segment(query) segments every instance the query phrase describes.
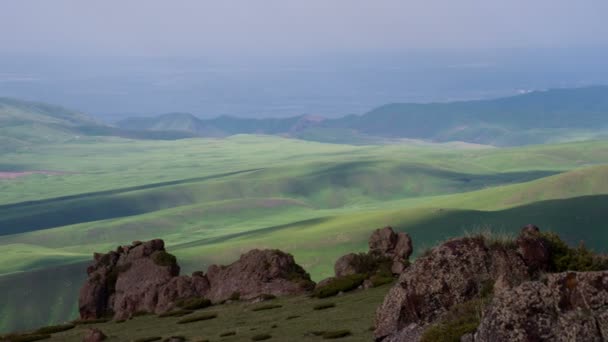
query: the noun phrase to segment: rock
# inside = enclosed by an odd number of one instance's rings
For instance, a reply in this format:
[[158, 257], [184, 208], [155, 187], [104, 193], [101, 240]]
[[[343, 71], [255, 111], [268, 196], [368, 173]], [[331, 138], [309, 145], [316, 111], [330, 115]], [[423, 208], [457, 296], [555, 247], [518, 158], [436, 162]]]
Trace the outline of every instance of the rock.
[[338, 277], [360, 273], [366, 272], [365, 271], [360, 268], [361, 263], [359, 262], [360, 256], [354, 253], [350, 253], [341, 257], [335, 262], [334, 267], [335, 276]]
[[386, 338], [391, 341], [403, 334], [401, 330], [418, 331], [414, 326], [423, 327], [433, 322], [447, 312], [451, 306], [465, 302], [480, 295], [487, 287], [491, 287], [495, 280], [502, 275], [507, 286], [513, 286], [529, 278], [528, 269], [520, 255], [513, 249], [499, 247], [489, 248], [482, 237], [453, 239], [431, 250], [430, 254], [420, 257], [402, 273], [396, 285], [390, 290], [383, 303], [377, 310], [374, 336], [378, 341]]
[[375, 255], [388, 258], [392, 260], [391, 271], [395, 274], [401, 274], [405, 269], [409, 263], [408, 260], [411, 255], [413, 250], [412, 241], [408, 234], [401, 232], [396, 234], [391, 227], [386, 227], [384, 228], [375, 230], [369, 238], [369, 254]]
[[511, 341], [515, 342], [534, 341], [604, 341], [608, 334], [608, 272], [569, 272], [547, 275], [546, 281], [529, 281], [496, 295], [490, 306], [484, 313], [481, 323], [475, 336], [475, 341]]
[[105, 340], [107, 337], [102, 331], [96, 328], [90, 328], [86, 330], [83, 340], [83, 342], [99, 342]]
[[363, 290], [364, 289], [369, 289], [374, 287], [373, 282], [369, 279], [365, 279], [362, 285]]
[[195, 272], [190, 276], [179, 276], [180, 269], [174, 256], [166, 252], [163, 240], [154, 240], [146, 242], [135, 241], [133, 245], [120, 247], [106, 254], [94, 253], [94, 263], [87, 268], [88, 278], [81, 289], [79, 300], [80, 315], [82, 319], [96, 319], [112, 314], [116, 320], [129, 318], [139, 312], [162, 313], [173, 309], [178, 300], [193, 298], [207, 298], [217, 303], [227, 299], [236, 300], [241, 299], [248, 300], [261, 296], [301, 294], [312, 290], [314, 285], [309, 276], [294, 260], [292, 256], [277, 250], [253, 250], [241, 256], [239, 260], [228, 266], [211, 265], [206, 276], [201, 272]]
[[303, 294], [313, 290], [315, 285], [302, 267], [295, 263], [293, 256], [278, 250], [260, 250], [254, 249], [241, 256], [239, 260], [228, 266], [220, 266], [214, 265], [210, 266], [206, 274], [210, 287], [207, 297], [215, 303], [228, 299], [234, 294], [238, 294], [241, 300], [250, 300], [262, 294], [269, 294], [277, 296]]
[[336, 277], [329, 277], [322, 280], [316, 284], [315, 288], [320, 288], [325, 286], [335, 281], [336, 279]]
[[80, 318], [85, 319], [95, 319], [114, 313], [114, 319], [125, 319], [137, 312], [156, 312], [157, 308], [160, 289], [167, 286], [173, 278], [179, 274], [179, 268], [174, 257], [166, 252], [163, 240], [153, 240], [143, 243], [137, 242], [133, 245], [118, 247], [116, 252], [110, 252], [106, 254], [94, 254], [94, 264], [87, 268], [88, 278], [80, 291], [79, 304]]
[[158, 297], [157, 303], [154, 312], [161, 313], [169, 311], [175, 307], [175, 302], [180, 299], [196, 297], [204, 297], [209, 292], [210, 286], [207, 277], [199, 273], [195, 273], [192, 277], [186, 276], [180, 276], [171, 278], [167, 283], [160, 286], [157, 291]]
[[521, 232], [516, 241], [518, 247], [518, 251], [522, 256], [532, 273], [540, 271], [545, 271], [549, 270], [551, 257], [548, 244], [542, 237], [538, 227], [530, 224], [522, 228]]

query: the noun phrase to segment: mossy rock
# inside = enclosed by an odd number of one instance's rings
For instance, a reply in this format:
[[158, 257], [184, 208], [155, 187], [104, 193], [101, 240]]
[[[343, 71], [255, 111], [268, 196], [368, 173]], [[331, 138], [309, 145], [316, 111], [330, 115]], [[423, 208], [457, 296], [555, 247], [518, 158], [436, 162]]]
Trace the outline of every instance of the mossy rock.
[[155, 263], [156, 264], [160, 266], [173, 266], [177, 264], [177, 260], [175, 256], [165, 251], [156, 251], [151, 255], [152, 259]]
[[329, 297], [334, 296], [341, 292], [347, 292], [355, 289], [359, 287], [364, 281], [368, 276], [365, 274], [353, 274], [355, 275], [350, 275], [336, 278], [329, 283], [321, 287], [316, 288], [313, 293], [313, 296], [319, 298], [325, 298]]

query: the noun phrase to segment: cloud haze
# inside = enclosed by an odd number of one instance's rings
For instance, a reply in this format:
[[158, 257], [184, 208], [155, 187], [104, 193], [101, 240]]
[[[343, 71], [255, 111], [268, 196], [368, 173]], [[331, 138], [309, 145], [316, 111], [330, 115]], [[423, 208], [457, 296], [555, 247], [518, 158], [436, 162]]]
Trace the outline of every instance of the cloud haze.
[[188, 56], [253, 54], [258, 55], [304, 55], [327, 54], [344, 51], [426, 49], [475, 49], [525, 47], [565, 47], [575, 45], [604, 45], [608, 43], [608, 26], [605, 22], [608, 5], [606, 0], [508, 0], [442, 0], [311, 0], [301, 1], [279, 0], [214, 0], [116, 0], [94, 1], [70, 0], [20, 0], [0, 2], [0, 50], [5, 54], [84, 55], [165, 55]]

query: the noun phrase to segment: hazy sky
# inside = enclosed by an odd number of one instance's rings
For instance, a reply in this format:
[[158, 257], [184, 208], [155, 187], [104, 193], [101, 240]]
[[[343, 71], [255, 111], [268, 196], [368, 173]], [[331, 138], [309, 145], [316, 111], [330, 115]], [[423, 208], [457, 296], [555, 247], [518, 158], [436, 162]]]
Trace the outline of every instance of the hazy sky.
[[160, 55], [189, 56], [250, 54], [257, 55], [310, 55], [340, 52], [447, 48], [463, 49], [482, 48], [595, 46], [608, 44], [608, 0], [327, 0], [216, 0], [111, 0], [95, 1], [73, 0], [0, 0], [0, 53], [14, 55], [111, 55], [115, 56]]

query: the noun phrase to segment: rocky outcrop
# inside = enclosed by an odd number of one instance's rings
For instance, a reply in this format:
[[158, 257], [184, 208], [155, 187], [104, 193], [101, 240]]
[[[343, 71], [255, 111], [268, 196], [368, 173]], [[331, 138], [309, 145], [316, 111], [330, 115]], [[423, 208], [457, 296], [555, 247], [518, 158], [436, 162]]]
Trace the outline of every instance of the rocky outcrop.
[[357, 254], [351, 253], [340, 257], [335, 263], [334, 267], [335, 277], [341, 277], [356, 274], [375, 273], [381, 268], [387, 268], [389, 272], [396, 275], [402, 273], [409, 264], [408, 260], [413, 251], [411, 238], [405, 233], [395, 233], [391, 227], [384, 228], [375, 230], [369, 238], [369, 252]]
[[525, 282], [520, 285], [497, 294], [490, 305], [483, 314], [483, 318], [477, 332], [474, 336], [474, 341], [511, 341], [515, 342], [538, 341], [605, 341], [608, 336], [608, 272], [565, 272], [556, 274], [550, 274], [542, 281], [531, 281]]
[[138, 311], [155, 312], [156, 308], [158, 289], [179, 274], [179, 268], [174, 257], [166, 252], [163, 240], [154, 240], [143, 243], [135, 242], [130, 246], [123, 246], [106, 254], [94, 254], [94, 264], [87, 268], [88, 278], [80, 291], [79, 306], [80, 315], [82, 319], [92, 319], [114, 314], [118, 319], [123, 319]]
[[514, 240], [491, 239], [481, 236], [452, 239], [426, 253], [402, 273], [397, 284], [392, 288], [377, 311], [375, 337], [376, 341], [419, 341], [422, 336], [436, 338], [446, 326], [445, 322], [462, 322], [463, 313], [468, 312], [466, 334], [459, 339], [466, 342], [548, 341], [605, 341], [608, 336], [608, 271], [547, 273], [556, 271], [555, 260], [565, 255], [572, 259], [570, 267], [588, 269], [608, 269], [600, 257], [580, 248], [570, 249], [554, 234], [542, 234], [537, 226], [529, 225], [522, 228], [520, 235]]
[[518, 247], [518, 251], [530, 269], [531, 272], [544, 271], [548, 270], [550, 266], [550, 251], [548, 243], [543, 239], [539, 228], [534, 225], [528, 225], [523, 227], [521, 232], [516, 241]]
[[276, 296], [302, 294], [314, 289], [314, 283], [302, 267], [295, 263], [293, 256], [278, 250], [259, 250], [255, 249], [241, 256], [239, 260], [228, 266], [220, 266], [214, 265], [210, 266], [206, 275], [210, 285], [210, 290], [207, 294], [207, 298], [214, 302], [219, 302], [237, 296], [241, 299], [252, 299], [262, 294], [271, 294]]
[[369, 239], [369, 253], [391, 259], [392, 261], [391, 269], [394, 274], [399, 274], [404, 271], [408, 264], [408, 260], [412, 253], [413, 252], [412, 241], [409, 235], [403, 232], [395, 233], [391, 227], [387, 227], [375, 230]]
[[489, 248], [482, 237], [453, 239], [431, 250], [429, 254], [418, 258], [401, 276], [396, 286], [391, 289], [384, 302], [377, 311], [375, 337], [380, 340], [389, 337], [387, 341], [402, 340], [395, 337], [403, 334], [402, 330], [421, 332], [421, 328], [431, 323], [443, 315], [454, 305], [463, 303], [479, 295], [485, 288], [493, 285], [499, 277], [507, 286], [516, 284], [528, 278], [528, 270], [523, 260], [515, 250], [497, 246]]
[[253, 250], [241, 256], [239, 260], [228, 266], [210, 265], [207, 275], [197, 271], [191, 276], [179, 276], [180, 269], [174, 256], [166, 252], [163, 240], [154, 240], [143, 243], [137, 241], [129, 246], [122, 246], [106, 254], [95, 254], [93, 264], [87, 269], [88, 277], [80, 292], [79, 303], [80, 315], [82, 319], [94, 319], [111, 315], [116, 319], [126, 319], [139, 312], [162, 313], [174, 308], [177, 302], [184, 299], [202, 297], [218, 302], [231, 298], [236, 294], [243, 299], [250, 299], [264, 294], [277, 296], [304, 293], [313, 289], [314, 285], [309, 276], [294, 260], [292, 256], [278, 250]]

